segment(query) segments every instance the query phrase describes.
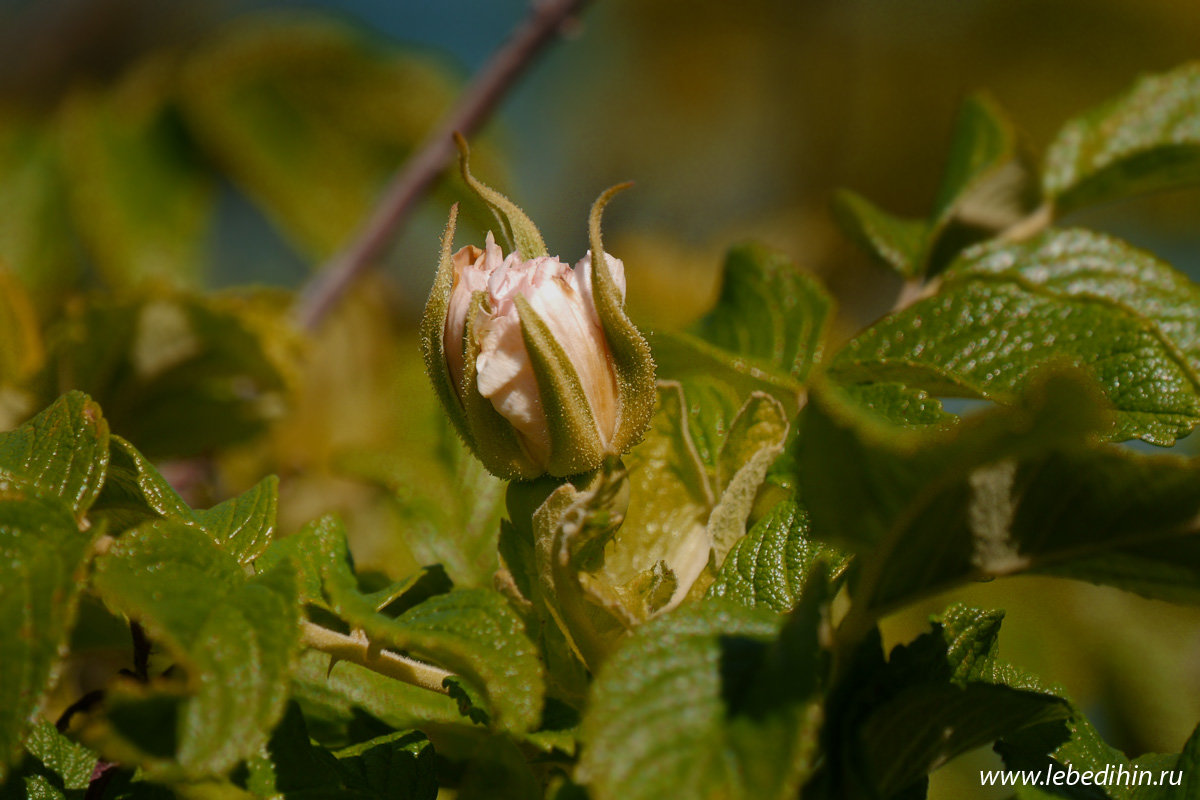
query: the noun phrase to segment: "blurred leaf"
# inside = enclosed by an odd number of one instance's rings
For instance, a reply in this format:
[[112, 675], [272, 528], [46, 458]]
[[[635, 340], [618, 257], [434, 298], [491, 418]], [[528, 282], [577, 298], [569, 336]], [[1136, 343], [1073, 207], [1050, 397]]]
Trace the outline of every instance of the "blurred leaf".
[[1043, 180], [1044, 192], [1055, 201], [1058, 213], [1065, 214], [1080, 207], [1145, 192], [1193, 183], [1200, 180], [1200, 63], [1191, 63], [1165, 73], [1141, 78], [1127, 93], [1070, 121], [1062, 128], [1046, 154]]
[[112, 436], [110, 446], [111, 457], [105, 484], [93, 508], [93, 516], [107, 520], [113, 533], [128, 529], [148, 520], [165, 519], [182, 522], [205, 532], [223, 549], [232, 554], [243, 564], [251, 562], [263, 552], [271, 541], [275, 529], [278, 498], [278, 478], [269, 476], [244, 493], [206, 510], [192, 511], [152, 464], [127, 441], [118, 436]]
[[108, 91], [78, 90], [65, 103], [59, 126], [64, 166], [71, 179], [68, 186], [74, 221], [92, 258], [110, 287], [129, 287], [149, 278], [173, 284], [200, 284], [204, 276], [208, 230], [213, 212], [213, 182], [186, 135], [177, 112], [168, 102], [173, 86], [173, 64], [165, 58], [146, 60]]
[[792, 499], [781, 501], [765, 516], [731, 550], [707, 594], [711, 598], [727, 598], [752, 608], [761, 606], [785, 613], [793, 607], [810, 581], [817, 580], [832, 584], [845, 565], [845, 558], [830, 546], [810, 539], [808, 513]]
[[745, 392], [756, 390], [772, 393], [790, 407], [813, 366], [821, 360], [823, 341], [833, 301], [816, 280], [800, 271], [787, 257], [761, 246], [749, 244], [730, 249], [725, 263], [723, 283], [717, 305], [687, 333], [660, 332], [652, 338], [661, 378], [681, 379], [697, 373], [725, 381]]
[[[68, 506], [57, 499], [10, 486], [0, 478], [0, 654], [0, 767], [0, 784], [4, 780], [33, 715], [41, 708], [46, 693], [56, 681], [75, 612], [77, 595], [81, 585], [81, 570], [91, 546], [91, 537], [79, 530]], [[16, 434], [9, 433], [0, 440], [0, 446], [10, 443]]]
[[928, 774], [956, 756], [1002, 737], [1048, 724], [1060, 724], [1071, 715], [1069, 704], [997, 658], [997, 638], [1003, 613], [982, 611], [958, 605], [933, 620], [933, 631], [894, 649], [886, 663], [872, 642], [866, 642], [854, 667], [834, 691], [830, 712], [831, 729], [826, 735], [834, 751], [823, 780], [834, 783], [833, 796], [883, 798], [915, 796]]
[[28, 289], [37, 307], [46, 311], [57, 311], [60, 296], [74, 285], [80, 271], [72, 237], [67, 198], [67, 183], [60, 165], [58, 142], [41, 124], [6, 115], [0, 118], [0, 225], [0, 262], [14, 273]]
[[857, 584], [850, 593], [864, 618], [872, 618], [913, 600], [965, 581], [1030, 571], [1074, 577], [1181, 602], [1200, 602], [1200, 549], [1195, 524], [1200, 507], [1200, 466], [1175, 456], [1148, 457], [1093, 442], [1108, 424], [1091, 391], [1074, 377], [1052, 375], [1034, 386], [1018, 406], [977, 414], [948, 431], [902, 430], [866, 415], [829, 386], [811, 394], [798, 453], [805, 502], [812, 514], [814, 534], [837, 541], [857, 551]]
[[43, 493], [62, 498], [80, 519], [100, 494], [109, 460], [108, 449], [109, 427], [97, 404], [81, 392], [68, 392], [31, 420], [13, 431], [0, 434], [0, 477], [11, 476]]
[[309, 546], [318, 550], [312, 558], [320, 562], [323, 587], [332, 609], [351, 625], [364, 631], [373, 642], [443, 666], [469, 681], [487, 699], [496, 726], [519, 733], [534, 728], [539, 720], [544, 688], [544, 671], [521, 623], [502, 598], [490, 589], [463, 589], [431, 597], [394, 618], [378, 613], [371, 598], [360, 593], [351, 567], [343, 528], [334, 518], [327, 517], [308, 526]]
[[25, 388], [43, 364], [44, 352], [40, 327], [34, 307], [23, 286], [9, 270], [0, 265], [0, 429], [6, 429], [16, 424], [22, 417], [32, 399]]
[[[931, 214], [931, 236], [925, 258], [927, 269], [936, 273], [942, 264], [969, 243], [1004, 230], [1028, 214], [1038, 202], [1031, 167], [1027, 164], [1015, 129], [995, 100], [983, 93], [968, 96], [959, 109], [946, 168]], [[967, 230], [953, 230], [956, 226]]]
[[929, 224], [923, 220], [899, 218], [883, 211], [861, 196], [846, 190], [839, 190], [834, 196], [832, 208], [835, 220], [847, 237], [879, 261], [906, 278], [913, 278], [920, 275], [924, 266], [922, 259], [927, 238], [930, 234]]
[[812, 768], [821, 708], [816, 694], [822, 657], [817, 641], [819, 609], [815, 596], [802, 603], [780, 632], [778, 614], [715, 601], [679, 608], [640, 627], [605, 664], [592, 688], [591, 703], [582, 723], [583, 755], [575, 776], [596, 800], [655, 798], [794, 798]]
[[95, 397], [104, 408], [113, 428], [151, 458], [190, 456], [249, 439], [282, 413], [291, 381], [296, 335], [286, 320], [282, 295], [263, 291], [249, 296], [152, 294], [124, 300], [96, 299], [71, 310], [54, 337], [47, 374], [61, 389], [80, 388]]
[[141, 624], [152, 641], [164, 648], [186, 675], [186, 684], [155, 687], [118, 686], [110, 692], [107, 717], [95, 739], [123, 763], [139, 763], [147, 774], [162, 779], [222, 776], [238, 761], [256, 754], [283, 713], [287, 697], [287, 681], [299, 638], [295, 577], [289, 564], [249, 578], [234, 556], [221, 550], [205, 533], [178, 522], [165, 520], [145, 524], [120, 536], [96, 564], [93, 586], [107, 604]]
[[443, 435], [432, 452], [405, 447], [398, 455], [392, 453], [342, 457], [337, 461], [340, 471], [383, 487], [397, 512], [408, 545], [419, 563], [443, 565], [456, 584], [467, 586], [489, 586], [497, 566], [495, 548], [503, 508], [504, 482], [492, 475], [468, 452], [440, 414], [428, 422]]
[[186, 62], [180, 99], [195, 138], [305, 251], [323, 257], [342, 245], [371, 208], [386, 177], [423, 138], [452, 98], [452, 86], [440, 68], [423, 57], [394, 50], [328, 18], [292, 13], [241, 20], [194, 52]]
[[1007, 229], [1031, 213], [1039, 201], [1034, 173], [1015, 129], [996, 102], [984, 93], [968, 96], [959, 109], [943, 179], [927, 221], [903, 219], [884, 212], [866, 200], [848, 191], [839, 192], [834, 201], [834, 217], [848, 237], [878, 260], [909, 279], [936, 274], [964, 248]]
[[1114, 238], [1081, 230], [1051, 231], [1022, 244], [997, 243], [969, 251], [947, 271], [941, 292], [885, 319], [860, 334], [835, 358], [830, 371], [844, 380], [898, 381], [935, 393], [1010, 402], [1038, 365], [1052, 363], [1080, 365], [1091, 371], [1119, 412], [1115, 438], [1139, 438], [1158, 444], [1170, 444], [1200, 421], [1200, 288], [1162, 262]]

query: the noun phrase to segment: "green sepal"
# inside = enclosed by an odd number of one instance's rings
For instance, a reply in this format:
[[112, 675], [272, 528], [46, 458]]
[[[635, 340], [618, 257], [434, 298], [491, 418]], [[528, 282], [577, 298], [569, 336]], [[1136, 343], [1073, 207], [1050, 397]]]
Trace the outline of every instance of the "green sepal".
[[605, 454], [595, 417], [577, 371], [562, 346], [525, 297], [518, 295], [515, 299], [524, 343], [537, 384], [550, 438], [550, 457], [545, 469], [551, 475], [563, 477], [592, 470], [599, 466]]
[[525, 212], [507, 197], [477, 180], [471, 173], [469, 167], [469, 148], [462, 134], [455, 133], [455, 139], [460, 155], [460, 164], [463, 180], [493, 211], [501, 227], [501, 231], [511, 251], [517, 252], [523, 260], [531, 260], [535, 258], [548, 255], [548, 250], [540, 233], [535, 225]]
[[462, 403], [468, 429], [467, 443], [486, 468], [496, 476], [505, 479], [530, 479], [538, 477], [546, 471], [531, 459], [517, 431], [478, 390], [477, 381], [477, 361], [480, 349], [474, 331], [474, 325], [486, 300], [486, 293], [478, 290], [472, 298], [464, 328], [464, 372], [462, 378]]
[[623, 454], [641, 439], [649, 425], [656, 399], [654, 362], [649, 344], [625, 313], [621, 296], [609, 270], [602, 245], [601, 218], [604, 207], [618, 193], [632, 184], [626, 183], [612, 187], [600, 195], [592, 206], [589, 218], [589, 237], [592, 267], [591, 283], [595, 307], [613, 358], [619, 391], [619, 404], [617, 425], [608, 447], [610, 453]]
[[470, 432], [462, 404], [458, 397], [446, 358], [444, 342], [444, 332], [450, 299], [454, 285], [453, 246], [458, 209], [457, 203], [451, 209], [447, 225], [442, 237], [438, 270], [420, 323], [419, 336], [427, 374], [443, 407], [461, 437], [470, 445]]

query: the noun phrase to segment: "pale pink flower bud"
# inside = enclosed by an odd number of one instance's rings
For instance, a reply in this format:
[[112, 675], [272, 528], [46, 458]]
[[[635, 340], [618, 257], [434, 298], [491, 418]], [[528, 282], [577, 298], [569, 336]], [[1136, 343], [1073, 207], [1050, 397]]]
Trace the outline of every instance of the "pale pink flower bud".
[[[552, 461], [551, 435], [536, 373], [526, 343], [517, 297], [524, 298], [563, 352], [583, 392], [601, 448], [607, 448], [617, 427], [620, 399], [613, 359], [593, 297], [590, 253], [572, 269], [555, 257], [542, 256], [524, 262], [516, 253], [505, 257], [489, 232], [483, 249], [466, 246], [453, 255], [454, 278], [445, 320], [444, 345], [449, 372], [460, 397], [463, 391], [464, 351], [471, 344], [476, 351], [474, 387], [514, 429], [529, 461], [538, 471], [546, 469]], [[625, 289], [623, 262], [606, 254], [606, 263], [623, 301]], [[485, 292], [484, 302], [475, 306], [474, 316], [470, 319], [475, 292]]]

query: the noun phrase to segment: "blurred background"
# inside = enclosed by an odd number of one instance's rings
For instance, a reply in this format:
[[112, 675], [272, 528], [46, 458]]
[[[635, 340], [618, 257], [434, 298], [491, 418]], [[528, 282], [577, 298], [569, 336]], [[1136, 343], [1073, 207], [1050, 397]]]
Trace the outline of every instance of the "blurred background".
[[[464, 468], [426, 387], [412, 334], [430, 284], [448, 206], [465, 195], [449, 173], [412, 216], [382, 265], [307, 342], [296, 335], [286, 316], [290, 297], [353, 232], [386, 180], [452, 102], [465, 80], [528, 12], [525, 0], [354, 0], [300, 3], [223, 0], [3, 0], [0, 4], [0, 261], [0, 429], [71, 385], [98, 397], [117, 430], [162, 462], [199, 502], [227, 495], [270, 471], [282, 475], [285, 530], [333, 507], [349, 516], [360, 567], [393, 575], [441, 559], [459, 583], [488, 581], [493, 555], [482, 533], [475, 550], [447, 547], [427, 519], [454, 504], [453, 480]], [[985, 88], [1009, 113], [1037, 156], [1065, 120], [1126, 89], [1137, 76], [1200, 58], [1200, 4], [1175, 0], [741, 0], [597, 0], [517, 85], [476, 141], [476, 173], [523, 204], [562, 259], [573, 263], [586, 249], [585, 215], [593, 198], [610, 184], [637, 181], [607, 215], [606, 243], [627, 264], [631, 312], [650, 328], [685, 325], [711, 303], [724, 250], [747, 237], [771, 243], [824, 280], [840, 301], [834, 337], [844, 338], [888, 309], [900, 284], [840, 238], [827, 209], [832, 190], [848, 186], [896, 214], [925, 215], [938, 187], [957, 104], [969, 92]], [[1131, 753], [1177, 751], [1200, 716], [1200, 613], [1091, 587], [1029, 577], [990, 584], [963, 594], [971, 602], [1009, 609], [1001, 652], [1074, 696], [1114, 744]], [[1114, 232], [1200, 278], [1200, 190], [1165, 193], [1092, 210], [1067, 221]], [[998, 762], [985, 750], [934, 776], [934, 797], [980, 796], [976, 770]], [[911, 638], [950, 597], [888, 622], [890, 641]], [[481, 239], [487, 218], [468, 204], [459, 244]]]

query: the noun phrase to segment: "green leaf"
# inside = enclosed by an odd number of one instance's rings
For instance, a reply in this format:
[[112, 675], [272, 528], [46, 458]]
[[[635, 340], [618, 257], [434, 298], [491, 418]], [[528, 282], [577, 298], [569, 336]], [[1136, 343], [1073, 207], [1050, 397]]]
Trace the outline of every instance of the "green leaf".
[[191, 456], [242, 442], [260, 432], [284, 411], [294, 369], [296, 336], [286, 318], [285, 294], [268, 290], [201, 296], [147, 289], [145, 294], [123, 299], [97, 298], [70, 308], [55, 337], [47, 370], [61, 388], [85, 390], [104, 407], [113, 430], [127, 438], [151, 458]]
[[988, 612], [956, 605], [933, 620], [933, 630], [894, 650], [885, 664], [879, 655], [869, 655], [835, 688], [830, 709], [831, 730], [826, 734], [834, 749], [824, 780], [833, 782], [836, 797], [900, 797], [924, 783], [925, 776], [959, 754], [1020, 731], [1062, 721], [1070, 715], [1069, 704], [997, 658], [997, 642], [1002, 612]]
[[[1179, 755], [1147, 754], [1131, 760], [1121, 751], [1107, 744], [1092, 725], [1077, 709], [1073, 708], [1073, 715], [1063, 722], [1042, 724], [1007, 737], [994, 746], [1008, 768], [1024, 774], [1027, 786], [1035, 780], [1046, 786], [1047, 774], [1058, 775], [1072, 769], [1078, 773], [1093, 772], [1093, 786], [1065, 785], [1065, 775], [1058, 779], [1063, 782], [1044, 793], [1021, 791], [1017, 795], [1031, 800], [1054, 797], [1076, 798], [1083, 800], [1186, 800], [1195, 796], [1197, 787], [1196, 769], [1200, 764], [1200, 729], [1194, 731]], [[1102, 772], [1104, 781], [1099, 788], [1094, 784]]]
[[179, 99], [198, 145], [226, 167], [233, 180], [261, 205], [280, 228], [311, 255], [326, 256], [342, 245], [370, 210], [385, 179], [423, 139], [452, 98], [452, 84], [439, 66], [423, 57], [386, 47], [348, 26], [314, 14], [280, 14], [240, 20], [193, 52], [185, 62]]
[[969, 251], [947, 271], [941, 292], [881, 321], [855, 338], [836, 358], [830, 369], [841, 380], [899, 381], [934, 393], [1011, 402], [1037, 366], [1049, 363], [1078, 365], [1091, 371], [1119, 413], [1115, 438], [1139, 438], [1158, 444], [1169, 444], [1192, 429], [1200, 420], [1200, 288], [1152, 256], [1110, 237], [1082, 230], [1051, 231], [1022, 244], [997, 243]]
[[127, 287], [148, 280], [190, 285], [201, 283], [207, 258], [206, 247], [214, 206], [214, 180], [183, 129], [177, 110], [169, 104], [168, 93], [173, 89], [174, 67], [165, 57], [143, 61], [115, 86], [103, 91], [78, 89], [66, 101], [59, 127], [64, 166], [71, 179], [67, 184], [75, 225], [108, 286]]
[[798, 600], [809, 582], [815, 580], [831, 584], [844, 568], [845, 558], [834, 549], [810, 538], [808, 513], [793, 500], [781, 501], [765, 516], [730, 551], [707, 595], [711, 598], [727, 598], [752, 608], [762, 606], [782, 613], [790, 610]]
[[1189, 184], [1200, 180], [1200, 63], [1194, 62], [1163, 74], [1141, 78], [1127, 93], [1068, 122], [1059, 133], [1046, 154], [1043, 178], [1044, 192], [1054, 200], [1058, 213], [1139, 193]]
[[[73, 620], [82, 577], [82, 569], [90, 549], [91, 537], [80, 531], [68, 507], [57, 499], [10, 486], [0, 479], [0, 651], [4, 654], [0, 661], [0, 784], [21, 743], [32, 715], [40, 709], [50, 688], [56, 682]], [[74, 491], [66, 493], [72, 498], [80, 495]]]
[[707, 374], [748, 390], [761, 390], [772, 394], [789, 406], [796, 402], [796, 395], [814, 365], [820, 362], [824, 337], [833, 301], [817, 281], [799, 270], [787, 257], [761, 246], [749, 244], [730, 249], [725, 263], [722, 289], [716, 307], [698, 322], [690, 334], [658, 333], [653, 339], [660, 378], [678, 379], [697, 374]]
[[596, 800], [656, 798], [794, 798], [813, 766], [820, 705], [816, 695], [821, 656], [817, 641], [818, 603], [803, 602], [780, 634], [778, 614], [711, 600], [675, 610], [644, 625], [605, 663], [592, 688], [591, 702], [582, 722], [583, 755], [575, 776]]
[[96, 563], [94, 588], [109, 606], [140, 623], [152, 641], [165, 649], [187, 676], [184, 684], [166, 683], [160, 688], [125, 687], [111, 694], [105, 734], [97, 735], [124, 761], [139, 762], [148, 775], [166, 778], [219, 776], [260, 749], [285, 708], [290, 667], [299, 642], [299, 624], [294, 569], [286, 564], [250, 578], [232, 554], [223, 551], [204, 532], [172, 520], [147, 523], [122, 535]]
[[1076, 377], [1052, 375], [1036, 384], [1018, 406], [981, 413], [948, 430], [918, 431], [899, 429], [868, 416], [829, 386], [811, 394], [798, 453], [805, 502], [812, 515], [814, 533], [857, 551], [857, 581], [850, 594], [865, 619], [959, 583], [1028, 571], [1067, 576], [1122, 587], [1151, 597], [1200, 603], [1200, 552], [1194, 523], [1200, 508], [1200, 465], [1172, 456], [1148, 457], [1094, 442], [1108, 424], [1090, 389]]
[[322, 584], [331, 608], [351, 625], [364, 631], [373, 642], [446, 667], [468, 681], [487, 699], [496, 725], [502, 729], [518, 732], [534, 729], [540, 717], [544, 687], [544, 672], [533, 646], [525, 635], [521, 621], [497, 592], [481, 589], [464, 589], [428, 598], [394, 619], [377, 612], [372, 598], [361, 593], [351, 567], [344, 531], [337, 520], [328, 516], [306, 528], [315, 553], [309, 557], [320, 562]]
[[71, 228], [67, 197], [67, 185], [60, 162], [59, 141], [43, 124], [8, 112], [0, 116], [0, 172], [5, 178], [0, 184], [0, 205], [7, 210], [0, 218], [0, 262], [11, 269], [29, 291], [38, 308], [57, 311], [62, 294], [73, 287], [81, 271], [74, 240], [63, 233]]
[[98, 757], [85, 747], [70, 740], [56, 729], [54, 725], [43, 719], [39, 719], [33, 726], [24, 743], [27, 753], [38, 761], [43, 769], [56, 776], [65, 790], [86, 790], [89, 786]]
[[0, 429], [12, 428], [32, 410], [33, 400], [28, 385], [44, 364], [44, 351], [40, 323], [30, 297], [21, 283], [7, 268], [0, 266]]
[[[945, 173], [933, 206], [931, 239], [926, 260], [935, 271], [938, 266], [936, 249], [945, 247], [949, 238], [970, 239], [1004, 230], [1025, 216], [1037, 204], [1036, 188], [1032, 186], [1031, 168], [1026, 163], [1016, 131], [994, 99], [984, 94], [976, 94], [966, 98], [959, 110]], [[974, 229], [979, 233], [950, 230], [954, 225]], [[954, 242], [951, 255], [963, 246], [964, 242]]]
[[630, 481], [629, 509], [605, 554], [601, 576], [605, 584], [616, 587], [628, 585], [660, 561], [673, 572], [682, 587], [679, 598], [707, 566], [712, 545], [706, 527], [715, 499], [710, 481], [692, 443], [685, 417], [686, 400], [678, 384], [659, 384], [658, 404], [645, 439], [624, 458]]
[[847, 400], [855, 402], [863, 411], [885, 422], [904, 427], [921, 428], [928, 426], [949, 426], [957, 418], [943, 409], [941, 402], [923, 390], [913, 389], [898, 383], [856, 383], [842, 387]]
[[387, 677], [352, 663], [339, 661], [331, 667], [329, 656], [310, 650], [301, 654], [293, 671], [292, 697], [302, 704], [311, 724], [314, 717], [321, 717], [330, 729], [340, 733], [351, 729], [365, 714], [391, 728], [404, 730], [422, 726], [444, 727], [469, 724], [452, 698]]
[[907, 278], [913, 278], [920, 275], [924, 265], [922, 259], [931, 228], [926, 221], [896, 217], [880, 209], [864, 198], [848, 190], [839, 190], [834, 196], [832, 207], [834, 218], [847, 237], [881, 263]]
[[[630, 481], [629, 509], [593, 578], [624, 599], [619, 603], [628, 619], [637, 620], [679, 604], [695, 588], [702, 591], [735, 542], [745, 535], [747, 521], [770, 466], [782, 452], [788, 428], [785, 412], [776, 399], [763, 393], [753, 392], [730, 422], [721, 417], [688, 419], [688, 410], [694, 408], [678, 384], [660, 383], [659, 404], [646, 437], [626, 458]], [[665, 580], [673, 585], [668, 602], [645, 604], [648, 589], [666, 590]], [[702, 462], [691, 435], [693, 429], [700, 430], [711, 465]]]
[[149, 520], [164, 519], [179, 521], [204, 531], [223, 549], [235, 556], [242, 563], [250, 563], [266, 549], [274, 534], [278, 499], [278, 478], [270, 476], [242, 494], [206, 510], [192, 511], [149, 461], [127, 441], [117, 435], [110, 440], [110, 463], [105, 484], [93, 508], [93, 515], [108, 522], [112, 531], [119, 532]]
[[308, 800], [347, 798], [354, 800], [435, 800], [438, 790], [434, 766], [434, 749], [423, 734], [411, 731], [401, 731], [382, 735], [333, 753], [311, 742], [303, 715], [296, 704], [290, 704], [283, 719], [271, 736], [263, 769], [252, 772], [245, 786], [259, 797], [278, 796]]
[[928, 221], [902, 219], [884, 212], [857, 195], [844, 191], [835, 196], [834, 216], [848, 237], [877, 259], [909, 279], [935, 274], [968, 245], [1006, 230], [1029, 215], [1038, 203], [1036, 183], [1029, 160], [1014, 128], [995, 101], [985, 94], [975, 94], [964, 100], [955, 123], [947, 166]]
[[7, 474], [43, 493], [60, 497], [74, 509], [77, 517], [82, 517], [98, 496], [103, 483], [108, 461], [108, 426], [97, 404], [81, 392], [69, 392], [19, 428], [0, 435], [0, 480]]

